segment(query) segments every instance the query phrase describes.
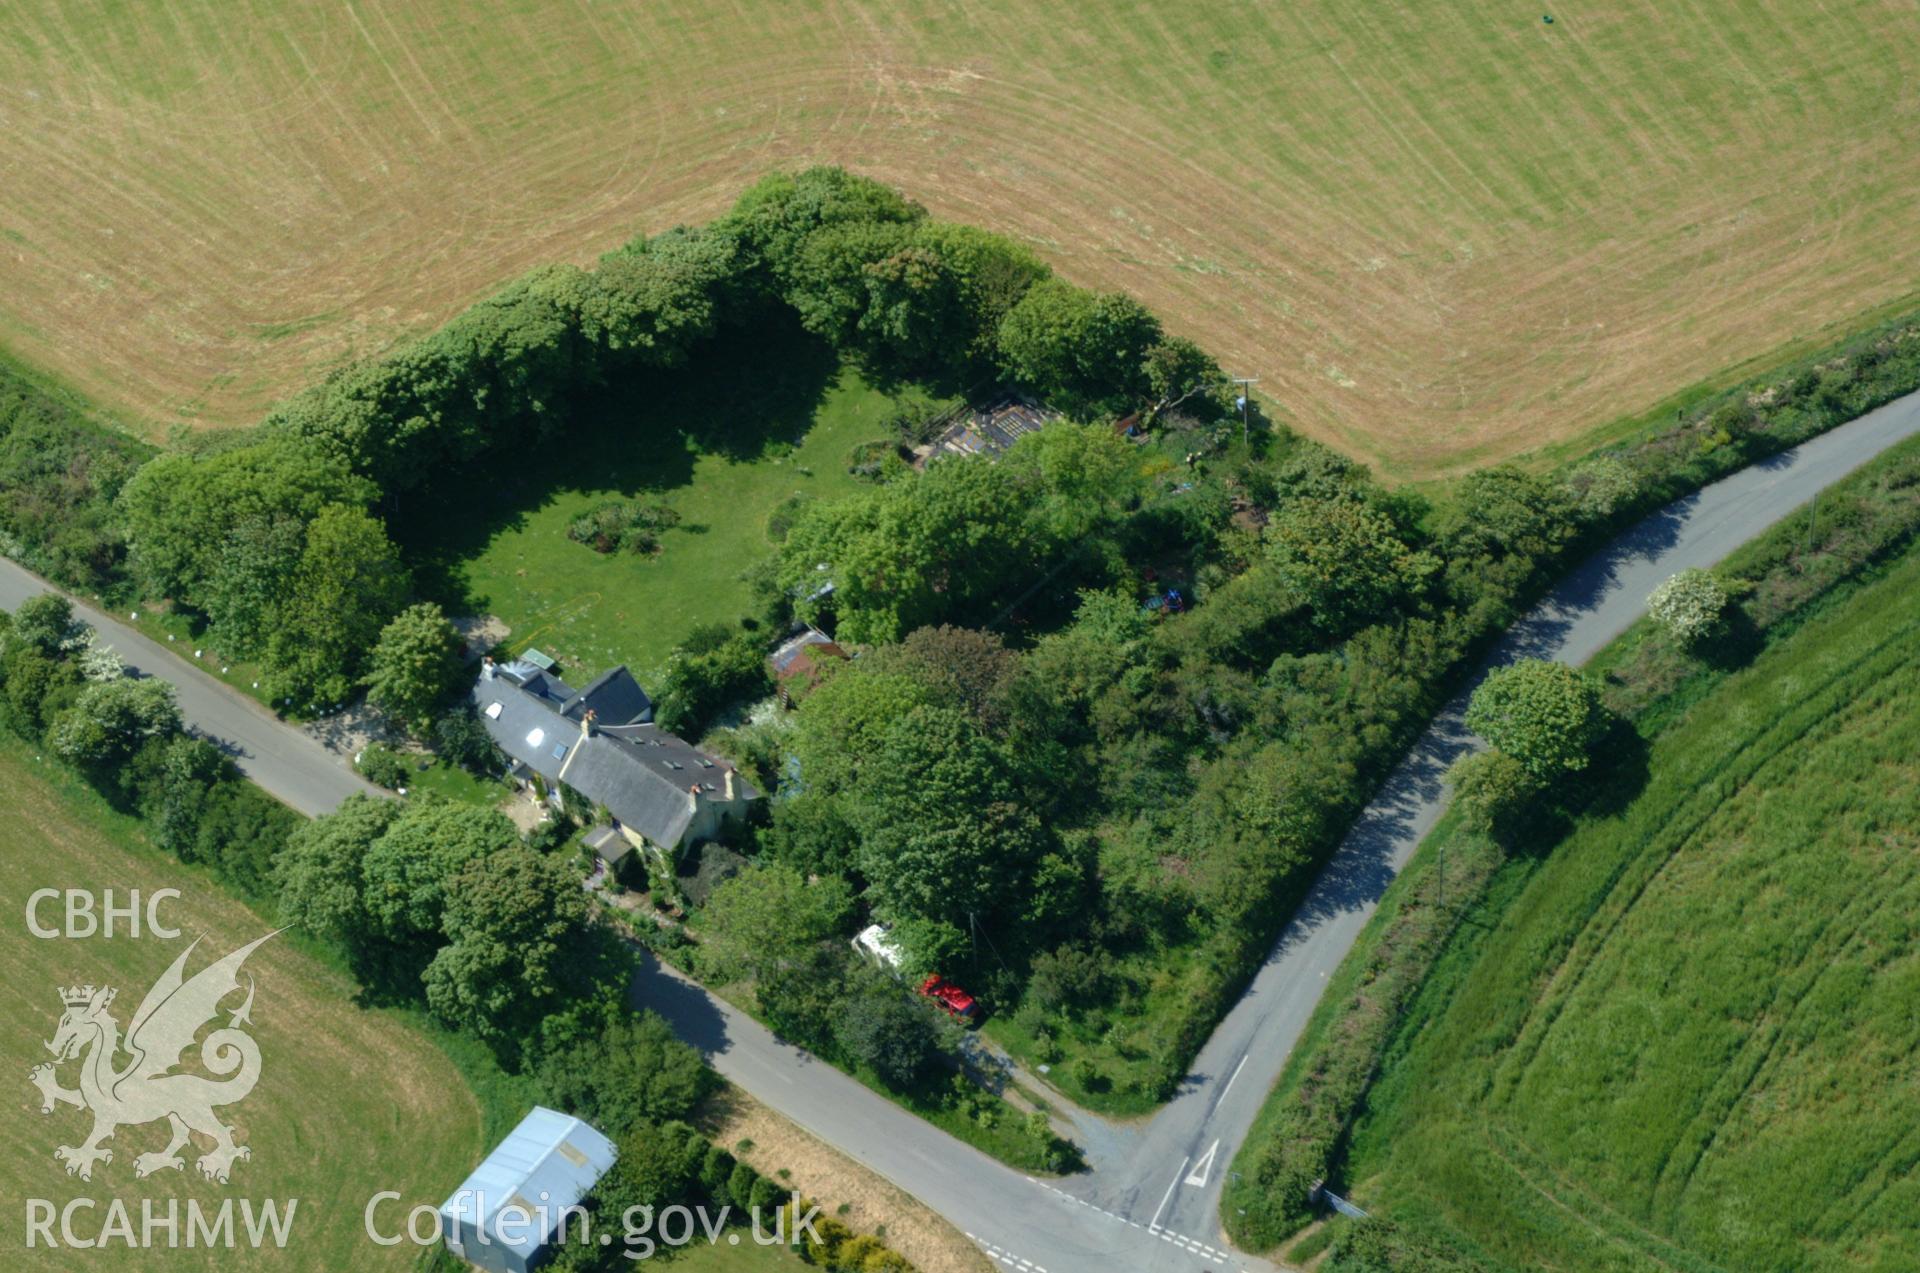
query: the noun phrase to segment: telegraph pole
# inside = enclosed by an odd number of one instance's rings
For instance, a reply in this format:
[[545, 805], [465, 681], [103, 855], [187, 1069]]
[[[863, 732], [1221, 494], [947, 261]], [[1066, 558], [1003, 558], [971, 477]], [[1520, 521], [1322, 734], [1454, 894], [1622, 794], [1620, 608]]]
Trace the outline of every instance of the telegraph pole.
[[1229, 378], [1229, 382], [1241, 386], [1236, 405], [1241, 410], [1243, 425], [1243, 443], [1249, 441], [1250, 421], [1250, 385], [1258, 382], [1258, 378]]

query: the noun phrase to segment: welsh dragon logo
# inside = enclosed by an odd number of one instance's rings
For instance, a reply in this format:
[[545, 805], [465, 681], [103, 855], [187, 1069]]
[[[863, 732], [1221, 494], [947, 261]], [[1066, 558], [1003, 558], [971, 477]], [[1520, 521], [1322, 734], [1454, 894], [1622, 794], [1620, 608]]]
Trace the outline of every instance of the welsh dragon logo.
[[[43, 1115], [64, 1103], [92, 1111], [93, 1131], [80, 1146], [61, 1146], [54, 1151], [68, 1173], [90, 1181], [95, 1164], [112, 1162], [114, 1152], [103, 1145], [119, 1127], [167, 1119], [171, 1135], [166, 1149], [136, 1156], [135, 1176], [186, 1166], [180, 1152], [193, 1132], [212, 1140], [215, 1148], [200, 1155], [195, 1164], [203, 1177], [226, 1184], [234, 1160], [251, 1157], [249, 1148], [234, 1144], [233, 1129], [215, 1116], [214, 1109], [243, 1100], [256, 1085], [262, 1068], [257, 1043], [239, 1027], [249, 1024], [254, 988], [249, 976], [244, 1001], [230, 1012], [227, 1024], [210, 1032], [199, 1045], [200, 1064], [219, 1079], [173, 1072], [203, 1026], [218, 1016], [220, 1002], [241, 989], [238, 973], [247, 956], [276, 933], [269, 933], [185, 979], [182, 971], [198, 940], [186, 949], [149, 990], [131, 1019], [123, 1045], [119, 1025], [109, 1011], [117, 992], [110, 987], [79, 986], [62, 991], [64, 1011], [53, 1039], [45, 1045], [56, 1060], [32, 1068], [27, 1078], [41, 1092]], [[78, 1090], [60, 1087], [55, 1067], [80, 1058]], [[130, 1059], [117, 1064], [123, 1050]]]

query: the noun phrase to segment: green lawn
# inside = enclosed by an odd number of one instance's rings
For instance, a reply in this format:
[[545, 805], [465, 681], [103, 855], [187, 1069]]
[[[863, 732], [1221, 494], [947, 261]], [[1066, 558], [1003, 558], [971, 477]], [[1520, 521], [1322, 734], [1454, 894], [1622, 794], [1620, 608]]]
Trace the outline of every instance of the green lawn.
[[[567, 676], [585, 677], [624, 662], [643, 680], [697, 624], [737, 622], [750, 611], [750, 592], [740, 573], [771, 553], [767, 515], [796, 492], [828, 500], [862, 485], [846, 469], [855, 445], [884, 436], [896, 401], [835, 361], [822, 345], [777, 324], [770, 329], [726, 336], [692, 368], [625, 386], [582, 406], [564, 438], [537, 455], [489, 460], [459, 491], [424, 508], [403, 509], [396, 523], [423, 584], [455, 613], [492, 613], [511, 626], [508, 644], [516, 651], [535, 645], [560, 659]], [[664, 532], [658, 555], [600, 554], [566, 536], [571, 520], [607, 499], [637, 497], [665, 502], [680, 514], [681, 524]]]
[[505, 781], [481, 778], [458, 766], [438, 758], [425, 770], [417, 769], [416, 757], [408, 756], [409, 774], [407, 785], [409, 795], [432, 795], [463, 803], [489, 808], [497, 806], [513, 792]]
[[1617, 812], [1582, 819], [1545, 859], [1518, 861], [1424, 988], [1359, 1121], [1345, 1174], [1368, 1209], [1431, 1234], [1464, 1242], [1496, 1265], [1513, 1268], [1762, 1270], [1913, 1269], [1920, 1246], [1920, 1016], [1920, 637], [1911, 600], [1920, 581], [1920, 553], [1911, 553], [1888, 576], [1821, 614], [1705, 696], [1653, 741], [1646, 785]]

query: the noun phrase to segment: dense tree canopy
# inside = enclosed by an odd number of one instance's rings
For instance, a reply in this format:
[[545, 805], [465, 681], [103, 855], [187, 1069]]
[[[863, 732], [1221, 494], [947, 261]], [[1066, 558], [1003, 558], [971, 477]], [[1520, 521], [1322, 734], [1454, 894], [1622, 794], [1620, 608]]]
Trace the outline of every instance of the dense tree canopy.
[[423, 974], [428, 1003], [441, 1018], [491, 1042], [509, 1042], [524, 1038], [532, 1026], [556, 1007], [568, 978], [581, 972], [580, 959], [590, 945], [587, 898], [576, 873], [565, 859], [543, 856], [517, 841], [466, 862], [445, 879], [441, 929], [446, 939]]
[[1039, 824], [1021, 798], [1007, 759], [971, 719], [953, 708], [919, 706], [887, 727], [871, 762], [862, 768], [851, 815], [861, 837], [856, 864], [869, 883], [874, 906], [891, 918], [941, 921], [963, 932], [997, 912], [1026, 880], [1045, 843]]
[[168, 450], [142, 466], [121, 492], [120, 501], [136, 576], [149, 595], [198, 604], [229, 550], [236, 529], [251, 522], [288, 519], [304, 527], [330, 505], [362, 506], [372, 500], [376, 489], [318, 450], [289, 439], [269, 437], [235, 446], [215, 440], [196, 450]]
[[13, 614], [9, 634], [10, 641], [29, 648], [47, 657], [56, 657], [66, 650], [72, 649], [84, 636], [84, 628], [74, 617], [71, 602], [60, 593], [46, 592], [25, 599]]
[[704, 927], [710, 941], [702, 956], [714, 974], [729, 979], [744, 977], [766, 980], [805, 962], [814, 947], [840, 933], [852, 911], [852, 899], [844, 882], [833, 875], [810, 881], [788, 866], [776, 864], [737, 875], [718, 886], [704, 909]]
[[1117, 411], [1145, 398], [1150, 390], [1147, 373], [1148, 354], [1161, 341], [1160, 323], [1139, 303], [1124, 295], [1092, 293], [1052, 277], [1033, 285], [1000, 323], [999, 338], [1002, 364], [1012, 379], [1031, 386], [1050, 401], [1079, 411]]
[[894, 642], [916, 628], [957, 620], [983, 620], [994, 601], [1010, 601], [1042, 575], [1045, 564], [1131, 508], [1138, 497], [1137, 459], [1110, 431], [1059, 425], [1022, 439], [1001, 462], [984, 456], [943, 459], [911, 480], [897, 481], [857, 496], [805, 506], [781, 550], [777, 580], [803, 618], [835, 615], [841, 635], [856, 642]]
[[167, 737], [179, 729], [180, 717], [172, 685], [156, 678], [112, 680], [90, 684], [81, 692], [77, 701], [54, 721], [49, 740], [54, 749], [71, 762], [84, 766], [102, 766], [123, 762], [149, 740]]
[[404, 601], [408, 586], [405, 572], [381, 522], [358, 508], [330, 504], [308, 526], [306, 542], [275, 617], [275, 625], [266, 645], [271, 689], [276, 695], [325, 706], [347, 702], [385, 623]]
[[374, 924], [366, 901], [367, 882], [362, 868], [369, 851], [400, 815], [403, 806], [392, 800], [356, 794], [330, 815], [303, 823], [290, 837], [274, 868], [283, 920], [350, 949], [365, 943]]
[[861, 977], [855, 991], [844, 1001], [834, 1023], [834, 1034], [853, 1060], [872, 1069], [885, 1083], [896, 1088], [910, 1088], [940, 1065], [943, 1055], [937, 1024], [927, 1004], [913, 1000], [901, 984], [881, 973]]
[[1283, 578], [1308, 602], [1317, 620], [1327, 630], [1341, 633], [1371, 618], [1391, 612], [1402, 598], [1419, 589], [1440, 565], [1432, 555], [1415, 549], [1403, 538], [1393, 519], [1364, 500], [1349, 498], [1293, 500], [1285, 505], [1268, 529], [1271, 555]]
[[441, 931], [450, 878], [464, 866], [519, 843], [518, 833], [505, 817], [494, 811], [442, 800], [416, 799], [404, 805], [401, 812], [366, 850], [361, 865], [368, 916], [381, 935], [396, 943], [433, 943]]
[[537, 1076], [546, 1101], [614, 1134], [644, 1121], [662, 1121], [688, 1114], [718, 1085], [718, 1078], [694, 1050], [679, 1041], [663, 1019], [651, 1012], [635, 1014], [598, 1003], [589, 1003], [549, 1019], [543, 1028]]

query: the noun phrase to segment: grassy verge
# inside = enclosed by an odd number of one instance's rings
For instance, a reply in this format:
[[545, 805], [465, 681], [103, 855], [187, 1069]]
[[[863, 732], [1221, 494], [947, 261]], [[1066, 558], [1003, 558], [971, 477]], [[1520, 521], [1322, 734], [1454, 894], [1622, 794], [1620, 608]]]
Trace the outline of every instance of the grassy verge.
[[[1235, 1162], [1240, 1182], [1230, 1186], [1222, 1208], [1229, 1230], [1243, 1245], [1270, 1247], [1305, 1222], [1305, 1186], [1334, 1171], [1349, 1128], [1371, 1100], [1370, 1089], [1396, 1038], [1407, 1038], [1409, 1005], [1418, 1000], [1420, 1020], [1444, 1011], [1448, 992], [1446, 941], [1458, 929], [1470, 937], [1492, 929], [1541, 863], [1550, 843], [1510, 859], [1484, 836], [1468, 831], [1450, 814], [1441, 822], [1384, 898], [1380, 909], [1335, 977]], [[1591, 667], [1607, 680], [1610, 705], [1650, 741], [1681, 722], [1746, 661], [1785, 642], [1804, 625], [1837, 608], [1895, 567], [1920, 527], [1920, 442], [1896, 448], [1820, 497], [1820, 501], [1736, 552], [1719, 571], [1745, 599], [1731, 631], [1707, 651], [1689, 653], [1644, 620], [1603, 650]]]
[[149, 604], [135, 604], [113, 613], [114, 617], [167, 648], [200, 670], [280, 715], [295, 719], [307, 716], [304, 706], [272, 702], [260, 683], [264, 671], [257, 663], [229, 658], [206, 641], [203, 622], [191, 616]]

